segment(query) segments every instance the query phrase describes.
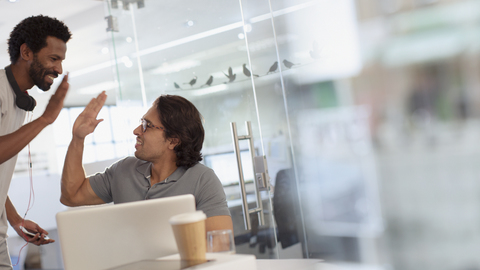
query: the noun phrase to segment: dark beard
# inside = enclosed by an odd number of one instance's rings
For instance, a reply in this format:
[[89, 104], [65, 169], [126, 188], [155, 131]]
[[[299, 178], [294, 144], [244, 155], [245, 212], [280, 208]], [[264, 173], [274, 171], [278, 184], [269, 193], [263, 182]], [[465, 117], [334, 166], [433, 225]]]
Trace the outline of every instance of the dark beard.
[[34, 55], [33, 61], [30, 67], [29, 74], [32, 79], [33, 80], [35, 85], [40, 89], [44, 91], [48, 91], [50, 89], [51, 85], [45, 82], [45, 79], [44, 79], [47, 74], [51, 74], [55, 77], [57, 76], [56, 72], [48, 72], [48, 71], [38, 60], [36, 53]]

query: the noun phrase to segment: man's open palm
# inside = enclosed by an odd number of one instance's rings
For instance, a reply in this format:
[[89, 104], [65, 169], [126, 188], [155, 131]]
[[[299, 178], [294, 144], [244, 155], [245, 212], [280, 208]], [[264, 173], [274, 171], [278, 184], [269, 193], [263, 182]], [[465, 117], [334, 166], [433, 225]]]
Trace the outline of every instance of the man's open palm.
[[104, 91], [97, 96], [97, 97], [92, 99], [88, 104], [83, 111], [77, 118], [74, 124], [72, 132], [74, 136], [83, 139], [89, 134], [93, 132], [98, 124], [104, 120], [102, 119], [96, 119], [100, 110], [101, 110], [106, 100], [107, 96]]

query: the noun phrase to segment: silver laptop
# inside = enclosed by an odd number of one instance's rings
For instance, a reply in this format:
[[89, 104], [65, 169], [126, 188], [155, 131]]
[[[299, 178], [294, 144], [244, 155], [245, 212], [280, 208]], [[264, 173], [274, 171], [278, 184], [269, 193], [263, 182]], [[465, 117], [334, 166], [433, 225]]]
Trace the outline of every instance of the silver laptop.
[[60, 243], [65, 270], [106, 269], [141, 260], [153, 259], [173, 254], [178, 252], [172, 229], [168, 221], [170, 217], [181, 213], [192, 212], [196, 211], [194, 196], [190, 194], [128, 203], [72, 208], [66, 211], [57, 213], [56, 218]]

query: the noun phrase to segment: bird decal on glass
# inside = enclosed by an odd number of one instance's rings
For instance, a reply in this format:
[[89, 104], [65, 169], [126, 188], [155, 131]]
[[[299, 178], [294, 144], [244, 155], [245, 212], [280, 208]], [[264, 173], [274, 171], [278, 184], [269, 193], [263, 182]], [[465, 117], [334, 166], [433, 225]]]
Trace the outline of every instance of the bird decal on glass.
[[200, 87], [209, 86], [212, 84], [213, 80], [213, 76], [210, 76], [206, 83]]
[[313, 43], [312, 50], [309, 52], [311, 57], [314, 59], [316, 59], [320, 58], [320, 48], [317, 42], [315, 40]]
[[192, 88], [195, 83], [196, 83], [197, 79], [197, 76], [194, 76], [194, 77], [190, 82], [186, 83], [183, 84], [190, 84], [190, 85]]
[[278, 61], [276, 61], [270, 68], [268, 72], [267, 73], [267, 74], [275, 72], [278, 68]]
[[[245, 76], [250, 77], [252, 76], [252, 74], [248, 68], [247, 69], [246, 64], [243, 64], [243, 72]], [[259, 77], [259, 75], [253, 74], [254, 77]]]
[[181, 89], [179, 85], [175, 82], [174, 83], [174, 87], [177, 89]]
[[233, 82], [236, 78], [236, 74], [233, 74], [232, 68], [230, 66], [228, 70], [228, 75], [224, 73], [225, 76], [229, 79], [228, 83], [229, 83]]
[[294, 65], [298, 65], [299, 64], [295, 64], [291, 62], [290, 62], [287, 60], [283, 60], [283, 64], [289, 69], [293, 67]]

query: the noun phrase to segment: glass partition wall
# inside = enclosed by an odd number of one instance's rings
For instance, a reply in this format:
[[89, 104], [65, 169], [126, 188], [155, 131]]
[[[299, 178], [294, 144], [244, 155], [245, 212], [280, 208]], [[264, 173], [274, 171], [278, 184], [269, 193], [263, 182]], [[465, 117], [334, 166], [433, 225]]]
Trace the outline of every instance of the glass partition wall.
[[[259, 258], [316, 258], [360, 262], [375, 259], [377, 251], [376, 243], [382, 231], [376, 184], [375, 165], [369, 131], [369, 109], [353, 105], [347, 78], [358, 73], [361, 67], [357, 37], [354, 1], [290, 0], [203, 0], [199, 1], [107, 0], [105, 5], [108, 10], [108, 29], [114, 51], [115, 71], [118, 81], [117, 106], [121, 107], [133, 125], [160, 94], [181, 95], [194, 103], [205, 119], [204, 163], [215, 170], [224, 185], [233, 221], [237, 253], [254, 254]], [[244, 177], [245, 187], [241, 188], [240, 174]], [[239, 139], [235, 150], [235, 138]]]

